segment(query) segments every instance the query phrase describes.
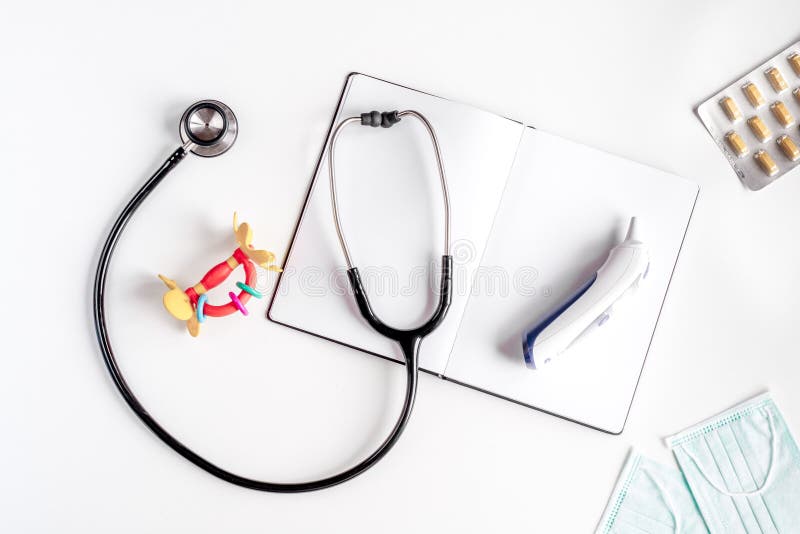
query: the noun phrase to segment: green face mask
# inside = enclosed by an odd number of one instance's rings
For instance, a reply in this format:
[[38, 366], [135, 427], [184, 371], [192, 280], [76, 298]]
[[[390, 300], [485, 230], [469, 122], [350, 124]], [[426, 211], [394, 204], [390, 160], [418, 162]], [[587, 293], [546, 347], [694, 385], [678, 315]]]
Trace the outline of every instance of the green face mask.
[[640, 534], [645, 533], [658, 534], [662, 533], [703, 534], [708, 532], [682, 475], [676, 468], [662, 465], [647, 458], [635, 451], [631, 451], [595, 534]]
[[782, 415], [769, 394], [764, 394], [743, 403], [717, 416], [667, 439], [667, 443], [672, 449], [707, 525], [711, 533], [792, 532], [800, 531], [800, 451], [786, 424]]

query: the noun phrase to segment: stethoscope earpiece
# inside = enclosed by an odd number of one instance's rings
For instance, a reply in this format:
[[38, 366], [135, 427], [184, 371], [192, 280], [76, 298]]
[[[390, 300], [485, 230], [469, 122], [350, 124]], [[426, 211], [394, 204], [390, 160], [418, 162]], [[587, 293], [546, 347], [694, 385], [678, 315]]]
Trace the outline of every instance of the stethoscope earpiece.
[[185, 147], [196, 155], [204, 157], [213, 157], [224, 153], [234, 144], [238, 133], [238, 123], [236, 117], [230, 108], [221, 102], [214, 100], [203, 100], [195, 103], [184, 112], [180, 122], [180, 135]]

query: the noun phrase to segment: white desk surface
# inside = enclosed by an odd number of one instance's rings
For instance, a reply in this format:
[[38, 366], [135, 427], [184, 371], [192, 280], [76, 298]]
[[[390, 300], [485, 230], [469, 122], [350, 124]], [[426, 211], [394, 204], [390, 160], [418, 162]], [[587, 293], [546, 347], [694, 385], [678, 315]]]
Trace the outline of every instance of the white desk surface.
[[[661, 438], [768, 387], [775, 393], [791, 426], [800, 432], [798, 293], [800, 265], [800, 174], [790, 175], [757, 194], [744, 190], [692, 111], [696, 104], [799, 37], [800, 3], [760, 2], [754, 17], [752, 2], [575, 2], [463, 4], [344, 2], [234, 5], [230, 2], [15, 3], [4, 6], [0, 20], [0, 94], [3, 98], [0, 159], [4, 297], [0, 367], [0, 532], [590, 532], [598, 519], [631, 444], [658, 460], [672, 461]], [[241, 137], [231, 153], [213, 161], [186, 160], [133, 224], [130, 239], [141, 238], [174, 196], [211, 188], [197, 212], [177, 216], [175, 225], [198, 229], [210, 239], [175, 245], [189, 255], [229, 248], [229, 214], [235, 207], [248, 214], [259, 242], [281, 251], [286, 248], [346, 73], [355, 69], [514, 117], [554, 133], [693, 179], [701, 185], [700, 198], [624, 434], [611, 436], [424, 375], [414, 418], [397, 448], [369, 473], [335, 489], [304, 495], [263, 494], [228, 485], [195, 468], [160, 443], [132, 414], [111, 384], [96, 347], [90, 313], [90, 288], [98, 249], [114, 214], [175, 145], [179, 113], [194, 99], [214, 97], [231, 104], [241, 121]], [[165, 408], [204, 453], [246, 474], [281, 479], [326, 474], [371, 450], [396, 415], [404, 379], [401, 367], [253, 317], [214, 325], [214, 330], [253, 334], [252, 345], [240, 355], [232, 351], [194, 367], [185, 353], [146, 356], [165, 365], [164, 375], [138, 380], [139, 389], [171, 388], [179, 402]], [[164, 267], [143, 261], [138, 267], [145, 296], [162, 292], [148, 276]], [[206, 395], [197, 394], [211, 369], [218, 372]], [[123, 365], [136, 369], [136, 354], [123, 354]], [[119, 265], [133, 262], [122, 241]]]

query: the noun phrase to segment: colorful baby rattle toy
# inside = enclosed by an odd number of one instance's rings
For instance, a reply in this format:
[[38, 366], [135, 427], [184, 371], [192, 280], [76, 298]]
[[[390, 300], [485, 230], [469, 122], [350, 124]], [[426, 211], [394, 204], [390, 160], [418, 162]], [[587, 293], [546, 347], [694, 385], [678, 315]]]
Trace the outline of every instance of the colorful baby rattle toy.
[[[169, 289], [163, 296], [163, 304], [170, 314], [182, 321], [186, 321], [188, 331], [194, 337], [199, 336], [200, 326], [208, 317], [224, 317], [238, 312], [249, 315], [245, 305], [251, 297], [262, 298], [262, 293], [256, 290], [257, 275], [254, 263], [271, 271], [280, 272], [280, 268], [274, 265], [275, 257], [273, 253], [265, 250], [256, 250], [251, 244], [253, 233], [248, 223], [238, 224], [237, 214], [234, 213], [233, 225], [235, 237], [238, 247], [229, 258], [213, 267], [207, 272], [200, 282], [184, 291], [172, 280], [162, 275], [158, 275]], [[207, 292], [216, 287], [226, 280], [238, 265], [242, 265], [245, 272], [245, 281], [236, 283], [240, 293], [229, 292], [230, 303], [220, 305], [209, 304]]]

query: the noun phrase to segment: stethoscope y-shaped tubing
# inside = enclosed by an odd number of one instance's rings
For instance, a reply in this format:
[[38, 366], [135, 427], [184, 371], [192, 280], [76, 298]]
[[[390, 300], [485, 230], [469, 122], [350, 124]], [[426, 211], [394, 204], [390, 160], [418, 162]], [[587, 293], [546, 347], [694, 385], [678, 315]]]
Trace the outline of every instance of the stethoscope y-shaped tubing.
[[[331, 139], [328, 156], [331, 201], [334, 221], [338, 237], [348, 268], [347, 274], [356, 302], [363, 317], [373, 329], [382, 335], [396, 341], [400, 346], [404, 356], [408, 376], [406, 400], [392, 437], [396, 439], [402, 431], [412, 411], [418, 381], [419, 350], [422, 339], [436, 328], [445, 317], [451, 302], [452, 258], [449, 253], [450, 245], [450, 210], [449, 195], [439, 143], [432, 125], [421, 113], [412, 110], [400, 111], [363, 113], [360, 117], [350, 117], [342, 120], [334, 130]], [[385, 324], [375, 315], [363, 286], [358, 268], [353, 266], [352, 258], [344, 234], [339, 213], [335, 173], [335, 153], [336, 143], [344, 128], [359, 121], [360, 125], [389, 128], [405, 116], [410, 116], [419, 120], [426, 128], [434, 149], [443, 197], [445, 222], [444, 251], [442, 256], [441, 275], [438, 305], [428, 320], [420, 326], [406, 330], [394, 328]]]
[[[445, 316], [451, 301], [452, 259], [449, 253], [450, 245], [450, 209], [449, 194], [439, 142], [434, 129], [426, 117], [417, 111], [406, 110], [402, 111], [379, 112], [375, 111], [343, 119], [333, 131], [328, 152], [328, 160], [331, 202], [334, 222], [337, 234], [348, 268], [348, 277], [360, 312], [366, 321], [379, 333], [398, 342], [402, 348], [407, 365], [418, 359], [418, 352], [421, 339], [435, 329]], [[336, 143], [344, 128], [357, 122], [365, 126], [389, 128], [406, 116], [414, 117], [422, 123], [429, 135], [434, 151], [441, 186], [444, 212], [444, 249], [442, 257], [440, 289], [437, 308], [425, 323], [415, 328], [407, 330], [396, 329], [385, 324], [376, 316], [370, 304], [357, 268], [353, 266], [352, 258], [343, 230], [339, 213], [335, 171], [335, 155]]]

